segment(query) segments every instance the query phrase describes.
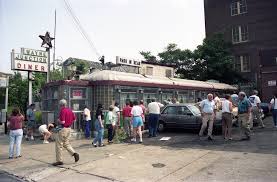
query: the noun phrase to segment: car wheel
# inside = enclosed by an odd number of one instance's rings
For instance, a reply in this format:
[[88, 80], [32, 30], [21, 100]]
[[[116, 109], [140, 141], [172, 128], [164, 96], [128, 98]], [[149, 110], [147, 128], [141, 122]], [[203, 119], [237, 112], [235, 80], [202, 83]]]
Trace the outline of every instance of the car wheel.
[[159, 121], [158, 126], [158, 131], [161, 132], [165, 131], [165, 123], [163, 121]]

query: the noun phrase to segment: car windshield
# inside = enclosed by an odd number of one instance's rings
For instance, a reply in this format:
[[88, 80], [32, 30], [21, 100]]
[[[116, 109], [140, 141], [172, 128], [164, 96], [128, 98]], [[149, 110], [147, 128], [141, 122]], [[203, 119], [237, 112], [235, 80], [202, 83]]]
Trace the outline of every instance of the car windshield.
[[200, 111], [196, 106], [192, 105], [188, 105], [187, 107], [196, 115], [200, 115], [202, 113]]

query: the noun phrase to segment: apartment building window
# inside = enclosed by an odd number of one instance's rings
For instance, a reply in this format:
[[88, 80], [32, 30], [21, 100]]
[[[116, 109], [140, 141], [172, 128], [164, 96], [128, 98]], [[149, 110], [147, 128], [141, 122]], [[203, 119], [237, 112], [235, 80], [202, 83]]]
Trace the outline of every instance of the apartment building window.
[[168, 69], [165, 71], [165, 76], [169, 78], [172, 77], [172, 70]]
[[248, 26], [236, 26], [232, 28], [232, 39], [233, 43], [236, 43], [245, 42], [249, 40]]
[[250, 72], [250, 59], [249, 55], [239, 55], [241, 56], [236, 56], [235, 59], [235, 69], [240, 72]]
[[146, 67], [146, 75], [153, 75], [153, 67]]
[[246, 0], [239, 0], [241, 1], [236, 1], [232, 3], [231, 4], [231, 16], [234, 16], [242, 14], [247, 13], [247, 5]]

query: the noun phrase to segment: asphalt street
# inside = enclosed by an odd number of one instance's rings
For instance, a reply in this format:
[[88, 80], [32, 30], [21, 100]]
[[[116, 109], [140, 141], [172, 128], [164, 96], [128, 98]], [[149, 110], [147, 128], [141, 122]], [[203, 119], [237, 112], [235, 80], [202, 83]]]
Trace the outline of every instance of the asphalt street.
[[[1, 172], [1, 176], [0, 181], [21, 181], [19, 180], [46, 182], [50, 181], [57, 182], [80, 181], [84, 182], [96, 181], [107, 182], [112, 181], [133, 182], [150, 182], [201, 181], [214, 181], [235, 182], [239, 181], [248, 182], [273, 182], [277, 181], [277, 129], [272, 127], [272, 118], [265, 119], [266, 129], [255, 128], [250, 141], [240, 141], [239, 128], [234, 128], [233, 137], [233, 141], [225, 141], [221, 135], [216, 135], [214, 141], [200, 140], [196, 132], [190, 132], [182, 130], [170, 130], [160, 134], [158, 137], [149, 139], [145, 134], [144, 144], [134, 144], [128, 143], [114, 144], [99, 148], [94, 148], [91, 144], [91, 140], [76, 140], [72, 141], [72, 145], [80, 154], [81, 158], [78, 163], [74, 163], [73, 158], [64, 151], [64, 165], [59, 167], [54, 167], [50, 164], [55, 161], [55, 146], [53, 142], [46, 145], [39, 140], [26, 142], [24, 141], [22, 147], [22, 158], [11, 160], [7, 159], [8, 155], [8, 136], [0, 135], [0, 169], [14, 175], [20, 178], [16, 178]], [[161, 141], [161, 137], [170, 137], [169, 141]]]
[[9, 174], [4, 171], [1, 171], [0, 169], [0, 182], [23, 182], [25, 181], [21, 179], [16, 177]]

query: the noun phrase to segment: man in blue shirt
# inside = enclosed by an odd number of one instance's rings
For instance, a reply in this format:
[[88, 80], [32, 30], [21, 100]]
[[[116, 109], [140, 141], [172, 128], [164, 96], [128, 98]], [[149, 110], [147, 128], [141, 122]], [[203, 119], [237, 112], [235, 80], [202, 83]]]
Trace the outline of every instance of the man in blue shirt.
[[208, 124], [209, 124], [208, 131], [208, 140], [213, 140], [212, 136], [213, 128], [213, 124], [216, 116], [215, 109], [215, 103], [213, 99], [213, 95], [212, 94], [208, 94], [207, 97], [208, 98], [204, 100], [200, 103], [200, 107], [202, 118], [202, 125], [200, 130], [199, 135], [201, 138], [203, 136], [204, 132], [206, 129]]
[[246, 98], [246, 94], [244, 92], [240, 92], [239, 94], [238, 111], [238, 120], [242, 133], [247, 137], [245, 138], [242, 137], [241, 140], [250, 140], [250, 124], [249, 120], [251, 109], [251, 105], [250, 101]]

